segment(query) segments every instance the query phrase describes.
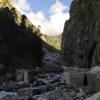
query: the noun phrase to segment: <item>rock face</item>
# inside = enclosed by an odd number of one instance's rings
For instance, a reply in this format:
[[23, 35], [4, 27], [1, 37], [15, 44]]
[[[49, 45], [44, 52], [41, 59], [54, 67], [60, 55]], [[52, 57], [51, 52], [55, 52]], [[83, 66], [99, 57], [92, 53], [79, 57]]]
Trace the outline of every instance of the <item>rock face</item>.
[[[71, 5], [70, 10], [70, 19], [65, 22], [65, 25], [62, 38], [62, 54], [63, 62], [61, 63], [65, 64], [64, 63], [69, 66], [78, 67], [82, 67], [87, 68], [91, 67], [91, 66], [95, 60], [91, 59], [93, 58], [96, 59], [93, 57], [96, 47], [100, 41], [100, 8], [100, 0], [74, 0]], [[94, 64], [96, 65], [100, 64], [100, 60]]]
[[0, 0], [0, 7], [5, 7], [6, 6], [11, 8], [13, 5], [13, 1], [11, 0]]
[[96, 49], [95, 49], [92, 61], [92, 66], [98, 66], [96, 65], [100, 66], [100, 44], [98, 44], [97, 46], [96, 44]]

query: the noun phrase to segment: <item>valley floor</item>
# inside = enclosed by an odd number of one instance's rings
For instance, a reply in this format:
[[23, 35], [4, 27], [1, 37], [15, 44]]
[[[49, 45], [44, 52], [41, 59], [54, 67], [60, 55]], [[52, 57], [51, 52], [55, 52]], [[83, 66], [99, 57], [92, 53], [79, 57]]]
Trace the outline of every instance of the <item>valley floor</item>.
[[[22, 82], [10, 82], [0, 83], [0, 91], [1, 89], [0, 96], [0, 100], [28, 100], [29, 97], [30, 97], [34, 98], [32, 100], [83, 100], [87, 97], [85, 93], [86, 91], [81, 89], [81, 88], [76, 87], [72, 87], [65, 83], [60, 82], [62, 74], [42, 74], [44, 75], [39, 75], [35, 77], [35, 81], [33, 83], [27, 84], [26, 84]], [[29, 99], [30, 100], [32, 99]]]

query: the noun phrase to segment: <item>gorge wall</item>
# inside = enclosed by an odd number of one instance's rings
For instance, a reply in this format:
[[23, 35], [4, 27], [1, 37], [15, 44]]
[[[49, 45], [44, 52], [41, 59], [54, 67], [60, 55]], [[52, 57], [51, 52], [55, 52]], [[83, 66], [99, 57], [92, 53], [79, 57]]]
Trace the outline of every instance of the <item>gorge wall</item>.
[[90, 68], [91, 66], [100, 65], [100, 44], [99, 46], [100, 40], [100, 0], [73, 0], [73, 1], [70, 8], [70, 19], [65, 22], [64, 31], [63, 30], [62, 41], [62, 60], [63, 65], [71, 66], [73, 67], [77, 67]]

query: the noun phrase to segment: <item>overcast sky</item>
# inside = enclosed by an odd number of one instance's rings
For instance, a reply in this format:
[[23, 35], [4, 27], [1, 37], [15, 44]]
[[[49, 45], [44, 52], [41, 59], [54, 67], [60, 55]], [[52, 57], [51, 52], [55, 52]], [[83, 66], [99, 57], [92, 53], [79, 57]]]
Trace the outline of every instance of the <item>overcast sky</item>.
[[41, 30], [44, 34], [55, 35], [60, 35], [62, 33], [65, 21], [68, 19], [69, 19], [69, 8], [72, 0], [14, 0], [14, 3], [17, 9], [28, 17], [33, 24], [37, 26], [39, 25], [41, 26]]

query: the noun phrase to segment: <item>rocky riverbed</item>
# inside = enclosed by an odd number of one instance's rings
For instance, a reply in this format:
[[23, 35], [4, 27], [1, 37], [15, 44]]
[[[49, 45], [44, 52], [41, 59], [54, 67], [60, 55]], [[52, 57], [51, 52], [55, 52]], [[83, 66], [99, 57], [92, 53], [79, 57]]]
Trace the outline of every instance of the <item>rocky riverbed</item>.
[[0, 86], [0, 90], [1, 90], [0, 94], [1, 94], [0, 96], [1, 98], [3, 94], [5, 98], [6, 98], [6, 96], [10, 97], [6, 99], [4, 100], [28, 100], [29, 97], [33, 98], [33, 100], [83, 100], [87, 97], [85, 93], [87, 91], [80, 89], [82, 88], [72, 87], [67, 84], [63, 83], [60, 82], [61, 76], [62, 75], [52, 74], [47, 74], [45, 75], [39, 75], [35, 77], [35, 81], [34, 82], [29, 84], [25, 84], [24, 82], [9, 82], [1, 83]]

